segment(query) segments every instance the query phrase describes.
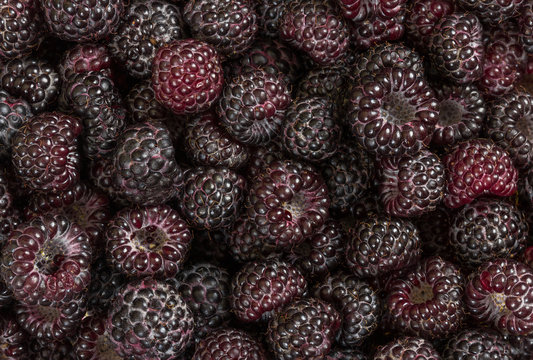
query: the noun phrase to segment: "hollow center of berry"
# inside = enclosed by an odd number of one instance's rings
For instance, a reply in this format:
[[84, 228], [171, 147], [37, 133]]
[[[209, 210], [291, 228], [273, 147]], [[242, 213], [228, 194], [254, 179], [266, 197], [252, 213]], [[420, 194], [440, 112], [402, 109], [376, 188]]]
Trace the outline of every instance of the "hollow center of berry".
[[493, 303], [497, 310], [500, 314], [505, 314], [510, 313], [510, 311], [507, 306], [506, 303], [506, 296], [502, 293], [491, 293], [490, 295]]
[[37, 310], [40, 315], [46, 322], [51, 323], [55, 322], [56, 320], [60, 318], [60, 313], [59, 309], [53, 307], [37, 305]]
[[123, 358], [118, 355], [114, 349], [114, 348], [110, 340], [104, 335], [102, 335], [98, 337], [96, 344], [96, 348], [97, 354], [99, 354], [101, 359], [116, 360], [122, 360]]
[[528, 117], [526, 118], [522, 117], [517, 123], [516, 125], [521, 132], [525, 135], [527, 139], [532, 140], [533, 140], [533, 117]]
[[413, 288], [410, 294], [410, 299], [413, 304], [422, 304], [433, 299], [434, 297], [433, 290], [432, 286], [426, 283], [422, 283], [418, 286]]
[[298, 218], [302, 216], [304, 212], [306, 202], [303, 194], [296, 193], [291, 200], [282, 204], [282, 207], [285, 211], [285, 217], [287, 221], [291, 221]]
[[387, 122], [399, 125], [405, 124], [410, 122], [414, 120], [416, 115], [416, 109], [414, 105], [410, 104], [407, 98], [403, 94], [399, 93], [391, 93], [384, 98], [382, 107], [381, 112], [383, 117]]
[[447, 126], [459, 123], [461, 122], [463, 114], [463, 108], [457, 101], [450, 99], [442, 101], [439, 105], [439, 123], [443, 126]]
[[153, 225], [151, 225], [143, 228], [135, 232], [134, 232], [132, 241], [135, 245], [140, 251], [159, 251], [166, 241], [167, 237], [164, 231], [158, 227]]
[[65, 254], [61, 245], [56, 242], [48, 241], [42, 247], [36, 254], [35, 263], [35, 267], [42, 273], [48, 275], [52, 275], [58, 270], [65, 259]]

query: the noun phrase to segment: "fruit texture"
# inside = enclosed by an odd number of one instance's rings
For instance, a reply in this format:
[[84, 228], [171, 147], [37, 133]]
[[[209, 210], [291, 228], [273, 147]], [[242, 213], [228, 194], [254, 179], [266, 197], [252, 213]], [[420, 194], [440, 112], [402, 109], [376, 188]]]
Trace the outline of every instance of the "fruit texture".
[[447, 0], [417, 0], [409, 3], [408, 2], [405, 20], [406, 35], [407, 39], [419, 49], [424, 49], [428, 43], [437, 22], [443, 17], [453, 13], [455, 6], [454, 2]]
[[341, 141], [334, 155], [326, 161], [320, 164], [321, 172], [329, 191], [329, 196], [331, 200], [330, 211], [334, 214], [345, 214], [349, 212], [350, 208], [370, 187], [371, 180], [374, 176], [374, 161], [360, 146], [351, 142]]
[[381, 312], [381, 303], [376, 291], [365, 282], [352, 275], [345, 273], [339, 272], [328, 276], [321, 282], [317, 286], [314, 290], [314, 296], [322, 300], [331, 304], [341, 315], [341, 328], [337, 335], [337, 341], [340, 345], [351, 348], [360, 345], [367, 338], [378, 328]]
[[461, 208], [453, 217], [449, 230], [449, 242], [456, 256], [462, 265], [475, 267], [493, 258], [512, 258], [524, 250], [528, 234], [528, 227], [523, 212], [514, 205], [504, 200], [482, 198]]
[[295, 301], [281, 310], [270, 322], [267, 334], [267, 341], [271, 349], [279, 360], [292, 360], [301, 359], [316, 360], [323, 359], [331, 348], [338, 330], [340, 326], [341, 318], [338, 312], [330, 305], [322, 301], [315, 298], [308, 298]]
[[253, 145], [266, 145], [279, 134], [288, 105], [289, 106], [291, 99], [290, 94], [284, 80], [278, 75], [271, 75], [260, 69], [254, 69], [250, 67], [243, 67], [238, 75], [228, 81], [223, 90], [220, 101], [216, 109], [221, 123], [229, 134], [237, 140], [243, 143]]
[[446, 345], [443, 354], [443, 360], [462, 359], [480, 360], [484, 358], [491, 358], [503, 360], [511, 360], [515, 358], [512, 347], [508, 342], [504, 340], [502, 336], [495, 332], [485, 329], [468, 329], [462, 331], [451, 338]]
[[5, 313], [0, 320], [0, 341], [2, 344], [2, 348], [0, 351], [0, 356], [5, 360], [15, 360], [24, 359], [27, 354], [27, 348], [28, 336], [17, 323], [15, 317], [11, 314]]
[[185, 172], [182, 189], [182, 194], [179, 203], [180, 211], [192, 226], [209, 230], [231, 227], [237, 216], [244, 196], [244, 192], [246, 183], [244, 177], [231, 170], [224, 168], [216, 168], [198, 167]]
[[186, 153], [189, 160], [198, 165], [217, 167], [226, 167], [232, 169], [236, 169], [241, 167], [247, 162], [250, 157], [250, 149], [245, 145], [232, 138], [220, 124], [216, 115], [210, 112], [194, 116], [187, 122], [184, 132], [184, 140], [183, 144]]
[[87, 236], [76, 223], [71, 222], [68, 218], [62, 215], [44, 215], [23, 223], [10, 233], [9, 237], [3, 249], [0, 269], [3, 280], [11, 291], [15, 299], [26, 305], [38, 305], [59, 306], [80, 298], [84, 292], [90, 281], [90, 273], [89, 269], [92, 257], [90, 244]]
[[56, 192], [63, 191], [74, 185], [79, 179], [80, 156], [77, 147], [78, 142], [77, 138], [82, 130], [81, 122], [77, 118], [56, 112], [51, 112], [34, 116], [20, 128], [12, 139], [12, 144], [16, 144], [12, 150], [12, 163], [17, 174], [31, 191], [50, 192]]
[[171, 41], [158, 49], [153, 60], [152, 86], [158, 101], [177, 115], [195, 113], [207, 110], [218, 98], [223, 88], [223, 73], [218, 54], [212, 46], [200, 41], [192, 39]]
[[281, 130], [283, 134], [283, 142], [285, 150], [297, 158], [313, 162], [321, 162], [333, 156], [337, 148], [340, 137], [340, 130], [334, 119], [334, 113], [333, 104], [327, 97], [304, 97], [293, 101], [289, 107], [285, 115], [285, 120]]
[[436, 97], [439, 102], [438, 108], [439, 114], [439, 119], [435, 127], [432, 140], [432, 144], [438, 147], [453, 146], [460, 142], [473, 138], [479, 135], [484, 122], [487, 110], [485, 101], [481, 91], [473, 84], [463, 85], [451, 85], [445, 82], [441, 82], [433, 85]]
[[280, 22], [279, 34], [280, 38], [286, 41], [294, 47], [305, 52], [314, 61], [319, 64], [324, 65], [332, 64], [338, 59], [346, 54], [349, 43], [349, 32], [348, 25], [345, 19], [338, 13], [337, 8], [330, 3], [316, 0], [307, 1], [301, 0], [295, 0], [288, 3]]
[[[84, 297], [64, 303], [60, 306], [38, 305], [31, 306], [21, 304], [15, 305], [14, 312], [18, 323], [30, 336], [50, 345], [57, 344], [59, 340], [63, 340], [75, 334], [86, 311], [86, 302]], [[53, 353], [58, 351], [58, 349], [54, 349]]]
[[219, 328], [227, 324], [231, 318], [230, 307], [230, 275], [227, 270], [212, 264], [203, 262], [204, 263], [197, 263], [187, 266], [178, 274], [177, 279], [179, 283], [178, 289], [183, 299], [193, 314], [195, 326], [195, 336], [197, 340], [204, 337]]
[[124, 9], [124, 4], [122, 0], [98, 0], [94, 1], [82, 0], [63, 1], [51, 0], [39, 0], [41, 6], [44, 22], [49, 32], [63, 40], [80, 42], [97, 41], [113, 33], [117, 27]]
[[5, 59], [10, 59], [27, 56], [41, 44], [44, 38], [41, 15], [37, 0], [3, 0], [0, 4], [0, 58]]
[[170, 112], [158, 102], [155, 97], [155, 93], [151, 86], [150, 80], [144, 80], [133, 87], [128, 93], [125, 103], [126, 108], [130, 117], [133, 122], [139, 122], [162, 121], [170, 120]]
[[412, 222], [406, 219], [394, 218], [383, 216], [374, 215], [364, 218], [349, 231], [345, 254], [348, 267], [356, 275], [363, 278], [376, 277], [414, 265], [419, 260], [421, 253], [421, 242], [418, 230]]
[[107, 260], [103, 255], [94, 261], [91, 267], [91, 282], [87, 292], [87, 306], [90, 311], [95, 311], [99, 313], [105, 313], [110, 307], [112, 302], [120, 290], [126, 283], [126, 276], [109, 265]]
[[457, 84], [466, 84], [477, 80], [481, 78], [483, 74], [483, 61], [484, 51], [482, 39], [482, 26], [478, 18], [472, 14], [467, 14], [456, 13], [442, 17], [435, 26], [429, 42], [429, 56], [434, 69], [442, 76]]
[[86, 43], [84, 44], [79, 44], [68, 50], [63, 55], [58, 70], [61, 80], [65, 81], [69, 74], [73, 72], [78, 73], [97, 72], [102, 71], [111, 74], [111, 59], [107, 47], [103, 45], [95, 43]]
[[12, 139], [20, 127], [27, 122], [33, 115], [30, 105], [23, 99], [13, 97], [5, 91], [0, 90], [0, 156], [7, 158], [11, 153]]
[[503, 334], [518, 335], [529, 335], [533, 333], [533, 313], [531, 304], [533, 300], [533, 292], [532, 288], [533, 278], [533, 271], [527, 266], [514, 260], [494, 258], [480, 266], [470, 277], [465, 290], [465, 302], [469, 314], [473, 319], [489, 324]]
[[525, 51], [529, 53], [533, 53], [533, 3], [530, 1], [525, 1], [520, 15], [518, 21], [520, 32], [520, 39]]
[[513, 90], [520, 79], [526, 70], [527, 62], [527, 54], [520, 42], [520, 34], [517, 28], [512, 25], [504, 25], [489, 34], [484, 36], [488, 39], [484, 39], [486, 43], [484, 56], [483, 75], [479, 82], [479, 87], [490, 97], [496, 97], [508, 93]]
[[288, 255], [289, 261], [297, 266], [303, 274], [310, 278], [319, 278], [331, 273], [344, 262], [344, 245], [346, 241], [346, 234], [339, 221], [329, 218], [324, 225], [302, 243], [293, 249]]
[[520, 16], [522, 5], [527, 2], [524, 0], [514, 0], [502, 2], [490, 0], [459, 0], [457, 4], [465, 9], [465, 10], [470, 11], [477, 15], [483, 22], [491, 26], [496, 26], [504, 22]]
[[257, 19], [259, 30], [260, 35], [276, 38], [279, 34], [279, 26], [280, 22], [285, 10], [285, 7], [289, 0], [259, 0], [256, 5]]
[[244, 360], [266, 360], [267, 356], [260, 343], [244, 331], [228, 328], [224, 328], [213, 332], [199, 343], [193, 356], [192, 360]]
[[162, 123], [141, 123], [128, 126], [118, 138], [113, 158], [114, 174], [114, 183], [120, 194], [133, 204], [153, 205], [166, 202], [176, 195], [174, 184], [182, 180], [182, 171], [180, 167], [176, 162], [174, 150], [168, 129]]
[[176, 281], [163, 282], [148, 278], [144, 278], [130, 283], [120, 291], [108, 316], [107, 323], [114, 349], [120, 356], [136, 360], [157, 358], [166, 359], [175, 357], [182, 353], [192, 338], [194, 327], [193, 315], [178, 292]]
[[441, 360], [441, 357], [430, 342], [421, 338], [413, 337], [401, 337], [379, 348], [374, 356], [374, 360], [420, 360]]
[[0, 66], [0, 82], [2, 89], [13, 96], [21, 98], [27, 101], [32, 109], [33, 113], [41, 112], [51, 105], [58, 95], [60, 82], [59, 75], [53, 66], [45, 59], [39, 59], [32, 57], [21, 58], [13, 59]]
[[488, 103], [488, 112], [485, 124], [485, 130], [488, 136], [498, 145], [508, 152], [517, 168], [522, 169], [529, 167], [533, 158], [533, 134], [531, 131], [533, 128], [533, 96], [528, 93], [515, 91], [499, 97]]
[[[409, 273], [404, 277], [391, 282], [387, 296], [387, 316], [393, 328], [407, 334], [431, 339], [447, 337], [455, 333], [460, 327], [465, 316], [464, 307], [462, 300], [464, 288], [464, 279], [454, 264], [437, 257], [432, 257], [422, 260], [415, 271]], [[427, 314], [427, 316], [419, 316], [419, 314]]]
[[307, 288], [307, 282], [301, 271], [289, 264], [277, 259], [266, 259], [268, 260], [251, 262], [243, 266], [240, 271], [235, 274], [231, 282], [231, 290], [230, 301], [233, 313], [241, 322], [269, 321], [280, 309], [306, 294]]
[[274, 249], [286, 250], [300, 243], [307, 237], [311, 235], [322, 226], [329, 216], [328, 208], [330, 203], [327, 193], [327, 188], [323, 180], [315, 170], [304, 164], [290, 160], [274, 161], [261, 172], [256, 180], [251, 185], [245, 203], [247, 214], [251, 222], [251, 226], [256, 228], [260, 235], [260, 242]]
[[415, 152], [429, 144], [436, 124], [438, 120], [438, 103], [431, 88], [421, 75], [409, 69], [404, 69], [398, 67], [383, 69], [366, 81], [359, 83], [351, 88], [346, 109], [346, 119], [356, 140], [362, 145], [365, 150], [377, 155], [394, 156]]
[[445, 182], [445, 169], [443, 164], [436, 155], [427, 150], [423, 150], [415, 155], [403, 155], [402, 157], [390, 158], [382, 158], [378, 165], [379, 187], [379, 194], [381, 202], [385, 211], [392, 216], [409, 217], [417, 216], [435, 210], [442, 199]]
[[77, 337], [73, 345], [73, 349], [78, 360], [115, 359], [120, 359], [119, 355], [114, 350], [112, 346], [109, 333], [106, 327], [106, 315], [95, 314], [84, 317], [79, 328]]
[[56, 194], [36, 194], [30, 198], [27, 206], [24, 211], [26, 220], [43, 214], [54, 213], [61, 213], [68, 217], [78, 224], [87, 235], [93, 249], [93, 254], [97, 251], [101, 251], [101, 237], [105, 227], [110, 218], [109, 200], [105, 194], [85, 183], [80, 182], [69, 189], [63, 192]]
[[258, 29], [257, 22], [257, 16], [252, 1], [246, 0], [192, 0], [187, 2], [183, 12], [185, 22], [189, 25], [192, 34], [195, 38], [210, 44], [223, 56], [229, 58], [238, 56], [246, 50], [254, 40]]
[[170, 41], [181, 39], [184, 35], [181, 13], [180, 9], [173, 4], [158, 0], [140, 1], [133, 1], [122, 17], [124, 19], [108, 44], [110, 54], [124, 65], [129, 74], [137, 78], [145, 78], [150, 76], [152, 69], [152, 62], [159, 48]]
[[[444, 198], [444, 204], [450, 208], [457, 208], [469, 203], [481, 195], [511, 196], [516, 190], [518, 175], [510, 157], [505, 151], [490, 140], [484, 139], [473, 139], [459, 144], [448, 153], [443, 159], [447, 173], [447, 183]], [[475, 163], [470, 159], [476, 159]]]
[[111, 263], [117, 270], [131, 277], [139, 277], [148, 276], [162, 278], [170, 278], [175, 276], [185, 260], [190, 247], [192, 236], [185, 222], [176, 211], [165, 205], [157, 205], [138, 208], [126, 208], [117, 213], [109, 223], [106, 230], [106, 249], [110, 257]]
[[403, 36], [405, 30], [403, 24], [405, 19], [406, 5], [406, 0], [384, 1], [336, 0], [342, 10], [344, 17], [352, 21], [352, 36], [354, 39], [356, 47], [363, 49], [368, 48], [375, 44], [384, 42], [397, 40]]

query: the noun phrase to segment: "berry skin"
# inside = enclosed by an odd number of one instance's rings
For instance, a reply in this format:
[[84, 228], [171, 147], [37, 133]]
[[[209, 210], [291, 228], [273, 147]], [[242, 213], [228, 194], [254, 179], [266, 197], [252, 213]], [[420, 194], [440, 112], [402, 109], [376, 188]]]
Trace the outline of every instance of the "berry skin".
[[99, 191], [84, 183], [78, 183], [64, 192], [53, 194], [36, 194], [30, 198], [29, 203], [24, 212], [26, 219], [30, 219], [40, 214], [57, 213], [62, 213], [78, 224], [87, 235], [93, 249], [93, 254], [97, 251], [101, 251], [100, 243], [102, 234], [107, 223], [110, 218], [109, 204], [109, 200], [106, 195]]
[[257, 0], [256, 10], [258, 18], [259, 31], [261, 35], [276, 38], [279, 36], [279, 26], [280, 22], [285, 10], [285, 7], [289, 1], [287, 0]]
[[41, 112], [51, 105], [58, 95], [60, 82], [59, 75], [51, 64], [46, 60], [42, 58], [39, 59], [30, 57], [13, 59], [0, 66], [0, 84], [2, 89], [13, 96], [26, 100], [29, 104], [34, 114]]
[[28, 334], [22, 330], [21, 326], [17, 323], [13, 314], [8, 313], [4, 313], [0, 319], [0, 342], [2, 346], [0, 350], [0, 357], [4, 360], [15, 360], [26, 359], [27, 353]]
[[120, 195], [124, 197], [130, 202], [135, 204], [154, 205], [167, 202], [177, 194], [174, 185], [180, 182], [182, 178], [182, 171], [175, 159], [175, 154], [170, 134], [167, 128], [162, 123], [140, 123], [128, 126], [119, 137], [113, 156], [114, 176], [114, 184]]
[[359, 345], [378, 328], [381, 312], [381, 305], [377, 292], [372, 289], [367, 283], [359, 280], [355, 276], [340, 272], [333, 275], [330, 275], [320, 282], [314, 291], [314, 296], [333, 305], [337, 311], [341, 314], [341, 328], [337, 336], [337, 341], [340, 345], [352, 348]]
[[152, 69], [152, 62], [159, 48], [172, 41], [181, 39], [184, 35], [181, 12], [176, 5], [158, 0], [139, 1], [133, 1], [122, 17], [123, 21], [108, 44], [110, 54], [124, 65], [129, 74], [137, 78], [145, 78], [150, 76]]
[[247, 162], [250, 157], [250, 149], [244, 145], [232, 138], [219, 123], [218, 119], [213, 113], [203, 113], [195, 116], [187, 122], [184, 132], [184, 147], [188, 158], [194, 163], [198, 165], [217, 167], [226, 167], [232, 169], [236, 169], [241, 167]]
[[351, 20], [353, 41], [358, 49], [365, 49], [377, 44], [387, 41], [392, 41], [400, 39], [403, 35], [405, 29], [403, 24], [405, 19], [406, 5], [406, 0], [383, 1], [337, 0], [343, 12], [344, 17]]
[[403, 337], [392, 341], [386, 345], [379, 348], [374, 356], [374, 360], [441, 360], [441, 357], [430, 342], [421, 338], [411, 337]]
[[334, 113], [333, 104], [327, 97], [307, 97], [294, 100], [286, 112], [284, 124], [282, 128], [284, 149], [295, 157], [312, 162], [321, 162], [331, 157], [335, 154], [340, 137], [340, 130], [334, 119]]
[[21, 224], [11, 232], [7, 241], [3, 248], [0, 269], [3, 280], [11, 291], [15, 299], [26, 305], [36, 305], [59, 306], [70, 302], [81, 297], [90, 282], [91, 247], [87, 236], [76, 223], [71, 222], [68, 218], [62, 215], [43, 215]]
[[276, 161], [267, 166], [252, 184], [245, 202], [247, 214], [251, 221], [251, 225], [256, 228], [260, 235], [261, 242], [276, 249], [286, 250], [302, 242], [305, 238], [310, 236], [323, 225], [329, 216], [328, 210], [330, 202], [327, 192], [327, 188], [319, 174], [313, 169], [306, 165], [290, 160]]
[[440, 82], [433, 86], [439, 105], [439, 119], [435, 127], [431, 144], [438, 147], [453, 146], [458, 143], [478, 136], [486, 116], [486, 105], [481, 91], [473, 84], [462, 85], [451, 85], [445, 82]]
[[267, 342], [278, 360], [295, 360], [299, 359], [316, 360], [323, 359], [328, 353], [331, 348], [338, 330], [340, 328], [341, 318], [338, 312], [330, 305], [320, 300], [313, 298], [308, 298], [294, 301], [279, 312], [275, 316], [270, 322], [267, 334]]
[[357, 350], [349, 349], [344, 349], [336, 348], [338, 349], [333, 349], [325, 358], [325, 360], [368, 360], [367, 356], [363, 353]]
[[489, 0], [458, 0], [457, 4], [465, 9], [465, 10], [470, 11], [477, 15], [482, 22], [491, 26], [496, 26], [502, 23], [509, 22], [514, 18], [520, 16], [522, 5], [526, 3], [526, 0], [497, 1]]
[[274, 244], [270, 244], [263, 242], [264, 235], [259, 232], [259, 228], [255, 225], [253, 220], [244, 215], [239, 217], [236, 221], [232, 231], [227, 241], [228, 251], [231, 257], [236, 261], [240, 263], [258, 259], [263, 259], [271, 254], [279, 251]]
[[230, 275], [226, 269], [207, 263], [196, 263], [186, 267], [178, 274], [177, 279], [179, 283], [179, 289], [180, 294], [193, 314], [195, 325], [195, 337], [198, 339], [203, 338], [214, 330], [227, 324], [231, 318], [230, 307]]
[[219, 98], [223, 85], [223, 72], [218, 54], [212, 46], [194, 39], [172, 41], [159, 48], [153, 61], [152, 74], [152, 86], [158, 101], [176, 114], [190, 114], [208, 110], [211, 105]]
[[126, 283], [126, 276], [109, 265], [107, 259], [103, 256], [96, 259], [91, 266], [91, 281], [87, 293], [87, 303], [89, 311], [106, 312], [119, 291]]
[[492, 359], [505, 360], [511, 360], [516, 359], [511, 346], [499, 333], [484, 329], [468, 329], [460, 332], [450, 339], [446, 345], [443, 354], [443, 360], [465, 359], [474, 360]]
[[112, 359], [120, 359], [119, 355], [114, 350], [111, 342], [106, 324], [107, 319], [105, 315], [96, 314], [84, 317], [78, 331], [78, 335], [73, 345], [73, 349], [78, 360], [89, 360]]
[[384, 209], [389, 215], [403, 217], [411, 217], [420, 215], [435, 210], [442, 199], [445, 182], [445, 170], [444, 166], [438, 157], [434, 154], [427, 150], [423, 150], [417, 154], [393, 158], [382, 158], [379, 164], [378, 170], [379, 180], [379, 191], [380, 199]]
[[436, 24], [442, 17], [452, 14], [454, 10], [455, 6], [454, 2], [447, 0], [416, 0], [408, 4], [405, 21], [406, 35], [410, 42], [414, 44], [418, 49], [422, 49], [426, 48]]
[[[481, 195], [511, 196], [517, 189], [518, 172], [513, 165], [510, 157], [505, 151], [490, 140], [479, 138], [460, 143], [443, 158], [447, 173], [447, 183], [444, 198], [444, 204], [450, 208], [457, 208], [469, 203]], [[475, 163], [471, 159], [476, 159]]]
[[188, 344], [192, 339], [194, 328], [194, 322], [192, 314], [179, 294], [176, 281], [163, 282], [148, 278], [144, 278], [130, 283], [120, 291], [108, 316], [107, 323], [114, 349], [120, 356], [133, 360], [150, 359], [168, 359], [176, 357], [185, 350]]
[[125, 105], [130, 117], [133, 122], [167, 121], [170, 121], [171, 116], [168, 110], [155, 100], [155, 93], [151, 86], [150, 80], [144, 80], [133, 87], [128, 93], [125, 103]]
[[191, 359], [194, 360], [267, 360], [267, 356], [259, 342], [243, 331], [229, 328], [223, 328], [211, 333], [197, 345], [195, 353]]
[[88, 43], [84, 44], [79, 44], [65, 52], [59, 65], [59, 72], [61, 80], [65, 81], [70, 73], [79, 73], [98, 72], [102, 71], [111, 74], [111, 59], [106, 46], [104, 45], [92, 43]]
[[165, 205], [156, 205], [140, 208], [126, 208], [117, 213], [109, 223], [106, 230], [106, 249], [110, 257], [111, 263], [117, 270], [131, 277], [139, 277], [148, 276], [162, 278], [170, 278], [176, 275], [182, 264], [185, 260], [190, 247], [192, 235], [185, 222], [176, 211]]
[[[392, 281], [387, 292], [387, 316], [393, 328], [404, 333], [431, 339], [448, 337], [458, 330], [464, 318], [464, 306], [462, 300], [464, 288], [464, 279], [454, 264], [443, 260], [439, 257], [430, 257], [421, 261], [415, 271], [408, 273], [405, 277]], [[427, 316], [419, 316], [419, 314], [427, 314]]]
[[326, 221], [324, 225], [302, 243], [291, 251], [288, 255], [288, 260], [295, 265], [309, 278], [319, 278], [333, 272], [338, 267], [344, 262], [344, 246], [346, 239], [346, 233], [339, 222], [330, 218]]
[[482, 39], [482, 26], [477, 17], [472, 14], [467, 14], [456, 13], [442, 17], [435, 26], [429, 42], [429, 55], [432, 65], [439, 74], [457, 84], [466, 84], [477, 80], [481, 78], [483, 74], [483, 61], [484, 51]]
[[239, 272], [235, 274], [231, 282], [231, 292], [230, 301], [233, 314], [242, 322], [268, 321], [283, 307], [306, 294], [307, 288], [307, 281], [300, 271], [296, 267], [277, 259], [266, 259], [268, 260], [251, 262], [245, 265]]
[[529, 167], [533, 159], [533, 96], [528, 93], [522, 92], [512, 92], [495, 99], [488, 104], [488, 112], [485, 124], [485, 131], [490, 138], [498, 145], [508, 152], [517, 168], [522, 169]]
[[41, 15], [37, 0], [3, 0], [0, 4], [0, 58], [5, 59], [11, 59], [26, 56], [39, 47], [44, 38], [44, 32], [42, 26]]
[[421, 75], [409, 69], [396, 68], [384, 69], [374, 76], [354, 86], [350, 92], [349, 99], [346, 109], [346, 118], [353, 135], [365, 150], [374, 154], [388, 156], [398, 156], [406, 153], [413, 153], [424, 147], [428, 146], [438, 119], [438, 104], [433, 91]]
[[242, 143], [254, 145], [266, 145], [279, 134], [287, 108], [291, 101], [289, 90], [281, 76], [269, 74], [263, 70], [246, 66], [241, 69], [239, 74], [230, 80], [225, 86], [219, 103], [216, 109], [221, 123], [230, 135]]
[[115, 32], [124, 9], [124, 4], [122, 0], [99, 0], [95, 1], [81, 0], [60, 1], [54, 0], [39, 0], [42, 10], [43, 18], [49, 32], [55, 36], [63, 40], [81, 42], [97, 41]]
[[238, 214], [242, 201], [246, 183], [244, 178], [233, 171], [226, 168], [215, 168], [199, 167], [185, 172], [182, 189], [182, 195], [179, 202], [180, 211], [192, 226], [209, 230], [224, 228], [228, 228], [232, 226]]
[[519, 27], [520, 33], [520, 39], [525, 51], [529, 53], [529, 54], [533, 53], [533, 3], [530, 1], [526, 1], [523, 5], [522, 12], [518, 20]]
[[29, 121], [29, 120], [33, 115], [30, 105], [25, 100], [13, 97], [3, 90], [0, 90], [0, 157], [8, 158], [11, 153], [12, 143], [12, 139], [20, 127]]
[[184, 9], [184, 20], [189, 25], [193, 37], [200, 40], [211, 44], [222, 56], [230, 58], [238, 56], [246, 50], [253, 42], [258, 29], [257, 22], [257, 16], [252, 1], [246, 0], [192, 0], [188, 1]]
[[533, 302], [533, 271], [527, 266], [514, 260], [495, 258], [485, 263], [470, 276], [465, 292], [465, 302], [469, 315], [475, 320], [487, 323], [504, 334], [515, 335], [531, 335], [533, 331], [533, 311], [531, 310]]
[[348, 267], [356, 276], [366, 278], [379, 276], [414, 265], [421, 256], [421, 242], [418, 230], [410, 220], [374, 215], [369, 217], [363, 218], [354, 228], [350, 229], [346, 246], [346, 259]]
[[11, 143], [16, 144], [13, 148], [12, 162], [17, 174], [32, 191], [51, 192], [63, 191], [74, 185], [79, 180], [79, 165], [80, 159], [77, 147], [77, 138], [83, 129], [78, 118], [55, 112], [36, 115], [20, 128], [13, 138]]
[[321, 65], [331, 65], [338, 59], [345, 55], [348, 49], [349, 41], [349, 29], [345, 19], [338, 13], [336, 8], [328, 2], [324, 2], [317, 0], [292, 0], [286, 5], [285, 10], [280, 22], [279, 34], [280, 38], [284, 40], [297, 49], [304, 51], [312, 60]]
[[482, 198], [461, 208], [453, 217], [449, 230], [449, 242], [457, 258], [461, 264], [472, 267], [478, 266], [494, 258], [511, 258], [522, 252], [527, 244], [528, 228], [524, 214], [516, 206], [504, 200], [487, 198]]
[[520, 43], [518, 28], [512, 25], [505, 25], [485, 35], [484, 41], [486, 42], [483, 69], [483, 76], [479, 82], [479, 87], [490, 97], [496, 97], [511, 92], [515, 87], [515, 85], [522, 76], [526, 70], [527, 64], [527, 54]]
[[320, 164], [321, 172], [329, 191], [329, 196], [331, 200], [330, 211], [334, 214], [346, 214], [357, 201], [370, 187], [370, 181], [374, 176], [374, 161], [360, 146], [351, 142], [347, 142], [341, 141], [334, 155], [326, 161]]

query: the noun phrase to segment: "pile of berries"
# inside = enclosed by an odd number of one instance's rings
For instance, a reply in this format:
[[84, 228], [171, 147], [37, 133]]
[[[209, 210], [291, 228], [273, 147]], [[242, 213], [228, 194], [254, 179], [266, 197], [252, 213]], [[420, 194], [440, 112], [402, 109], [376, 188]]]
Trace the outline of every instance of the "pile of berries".
[[0, 5], [0, 360], [533, 360], [533, 0], [1, 0]]

